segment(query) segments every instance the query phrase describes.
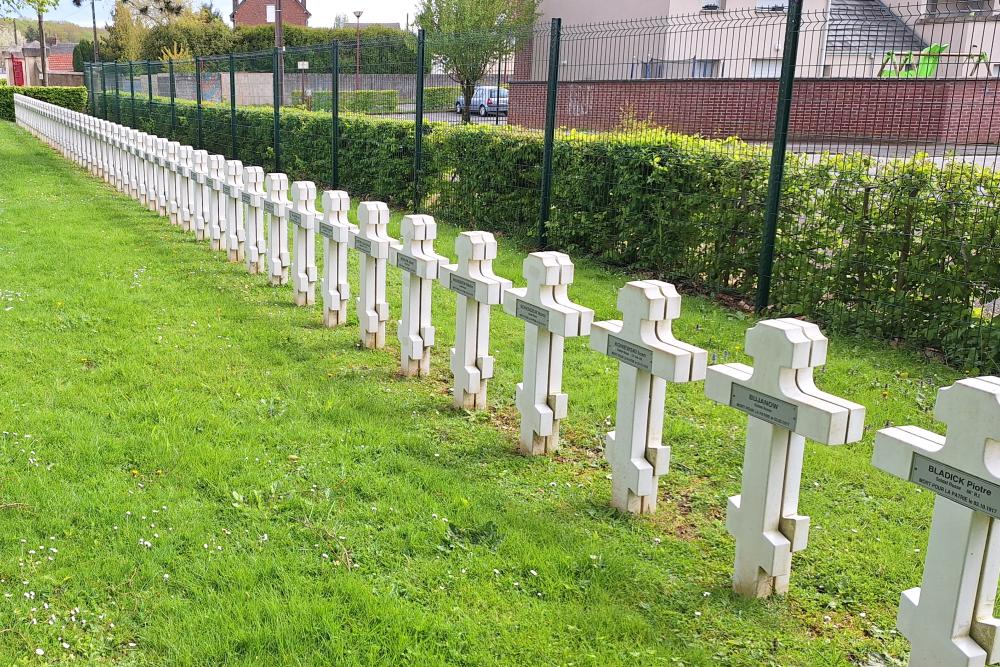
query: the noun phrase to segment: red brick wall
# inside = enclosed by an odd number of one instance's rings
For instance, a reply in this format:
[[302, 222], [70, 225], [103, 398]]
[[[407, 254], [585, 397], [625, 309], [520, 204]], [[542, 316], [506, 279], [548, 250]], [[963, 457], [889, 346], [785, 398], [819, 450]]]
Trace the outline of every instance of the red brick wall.
[[[267, 13], [266, 8], [268, 4], [277, 5], [276, 0], [245, 0], [236, 10], [235, 19], [235, 24], [239, 26], [267, 25]], [[282, 20], [284, 24], [307, 26], [309, 14], [304, 6], [296, 0], [283, 0], [282, 5]]]
[[[795, 82], [790, 129], [793, 140], [838, 140], [927, 141], [957, 143], [992, 143], [1000, 141], [1000, 80], [948, 80], [818, 79]], [[772, 136], [778, 88], [777, 80], [743, 79], [560, 82], [557, 109], [557, 125], [590, 130], [613, 130], [629, 115], [680, 132], [713, 137], [737, 136], [749, 140], [768, 140]], [[509, 122], [535, 128], [543, 127], [546, 91], [545, 82], [511, 82]]]

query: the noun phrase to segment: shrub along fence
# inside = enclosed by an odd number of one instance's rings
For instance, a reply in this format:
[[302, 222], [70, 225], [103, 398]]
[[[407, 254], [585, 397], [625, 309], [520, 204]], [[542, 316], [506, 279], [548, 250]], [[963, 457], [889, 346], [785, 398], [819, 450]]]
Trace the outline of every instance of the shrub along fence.
[[[535, 240], [570, 253], [653, 274], [750, 305], [761, 296], [764, 269], [772, 276], [774, 290], [764, 290], [770, 313], [806, 316], [833, 328], [898, 340], [939, 353], [954, 365], [1000, 370], [1000, 331], [992, 325], [1000, 304], [1000, 183], [995, 172], [971, 160], [943, 157], [943, 146], [930, 146], [934, 155], [865, 147], [860, 136], [836, 145], [786, 147], [790, 108], [779, 105], [772, 142], [760, 144], [679, 134], [654, 124], [634, 98], [622, 98], [610, 131], [577, 130], [564, 126], [576, 116], [593, 121], [592, 100], [642, 89], [650, 78], [680, 81], [695, 91], [704, 83], [719, 88], [723, 70], [707, 61], [623, 62], [623, 55], [636, 40], [652, 45], [678, 22], [651, 22], [563, 28], [558, 21], [517, 39], [513, 59], [503, 56], [479, 76], [478, 84], [494, 89], [509, 86], [512, 116], [524, 80], [546, 91], [536, 105], [522, 96], [518, 112], [543, 116], [541, 130], [508, 125], [500, 113], [462, 123], [460, 116], [442, 113], [464, 97], [460, 87], [430, 85], [431, 41], [419, 36], [414, 50], [366, 67], [357, 62], [368, 46], [342, 43], [174, 63], [106, 63], [88, 67], [91, 109], [95, 114], [302, 179], [346, 189], [356, 198], [377, 198], [457, 224]], [[689, 16], [683, 38], [692, 49], [702, 47], [699, 30], [728, 26], [728, 44], [755, 43], [758, 16], [716, 11], [708, 28]], [[811, 54], [828, 18], [821, 13], [803, 20], [801, 57]], [[766, 13], [767, 35], [798, 30], [793, 3], [789, 14]], [[816, 63], [792, 58], [781, 62], [783, 87]], [[884, 78], [858, 66], [858, 79], [911, 89], [912, 77]], [[760, 60], [732, 58], [725, 63], [743, 77], [760, 75]], [[852, 62], [840, 55], [838, 75], [850, 75]], [[272, 71], [270, 92], [255, 78]], [[993, 80], [964, 79], [970, 85], [992, 87]], [[827, 113], [844, 114], [833, 99]], [[657, 105], [682, 104], [682, 100], [658, 100]], [[774, 106], [780, 95], [759, 102]], [[838, 23], [839, 36], [851, 27]]]
[[13, 96], [19, 94], [38, 99], [80, 112], [86, 112], [88, 103], [88, 89], [82, 86], [72, 87], [28, 87], [0, 85], [0, 120], [15, 122]]

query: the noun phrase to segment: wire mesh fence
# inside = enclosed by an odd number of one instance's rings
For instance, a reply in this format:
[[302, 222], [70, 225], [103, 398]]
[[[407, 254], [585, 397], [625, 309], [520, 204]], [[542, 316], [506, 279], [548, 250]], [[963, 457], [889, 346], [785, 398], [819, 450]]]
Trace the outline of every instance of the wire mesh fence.
[[997, 147], [1000, 142], [1000, 40], [992, 12], [962, 2], [912, 6], [866, 0], [834, 0], [820, 12], [778, 0], [736, 11], [707, 0], [698, 13], [591, 25], [544, 24], [517, 34], [427, 34], [398, 39], [359, 39], [270, 51], [202, 57], [192, 61], [92, 64], [86, 76], [92, 113], [302, 179], [436, 216], [459, 225], [492, 230], [634, 270], [647, 271], [748, 306], [763, 293], [770, 313], [807, 316], [835, 328], [906, 341], [961, 365], [1000, 368], [1000, 331], [992, 323], [1000, 307]]

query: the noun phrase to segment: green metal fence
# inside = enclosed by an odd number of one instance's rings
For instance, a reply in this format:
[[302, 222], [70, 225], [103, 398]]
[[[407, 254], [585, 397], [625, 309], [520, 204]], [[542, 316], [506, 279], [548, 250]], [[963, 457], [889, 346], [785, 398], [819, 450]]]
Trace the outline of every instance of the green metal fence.
[[407, 40], [361, 39], [264, 52], [202, 56], [192, 61], [87, 64], [91, 113], [298, 178], [348, 190], [355, 198], [379, 198], [406, 210], [425, 211], [458, 225], [490, 230], [629, 269], [658, 275], [764, 313], [806, 316], [833, 328], [903, 341], [957, 365], [1000, 369], [1000, 330], [992, 324], [1000, 305], [1000, 182], [994, 170], [1000, 134], [1000, 39], [991, 13], [971, 7], [886, 6], [874, 0], [833, 0], [825, 11], [803, 12], [798, 0], [774, 0], [752, 10], [726, 11], [709, 2], [699, 14], [585, 25], [548, 21], [520, 34], [414, 35]]

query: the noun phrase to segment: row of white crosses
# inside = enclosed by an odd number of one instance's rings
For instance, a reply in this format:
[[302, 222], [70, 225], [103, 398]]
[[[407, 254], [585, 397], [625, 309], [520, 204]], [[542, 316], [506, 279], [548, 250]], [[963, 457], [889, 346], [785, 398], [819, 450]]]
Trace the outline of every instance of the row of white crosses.
[[[616, 429], [607, 435], [606, 455], [612, 469], [612, 506], [633, 513], [655, 512], [658, 479], [669, 471], [670, 448], [662, 442], [666, 384], [704, 380], [708, 398], [748, 413], [741, 494], [730, 498], [726, 526], [736, 541], [734, 589], [746, 597], [763, 597], [788, 590], [792, 554], [806, 547], [810, 519], [797, 512], [805, 438], [833, 446], [859, 441], [863, 433], [864, 407], [817, 389], [812, 372], [826, 362], [827, 340], [815, 325], [795, 319], [763, 320], [747, 331], [746, 349], [756, 366], [732, 363], [707, 367], [705, 351], [676, 339], [671, 322], [680, 316], [680, 296], [671, 284], [650, 280], [628, 282], [617, 295], [622, 320], [593, 322], [594, 312], [569, 300], [574, 267], [566, 255], [553, 252], [532, 253], [524, 261], [525, 288], [518, 288], [492, 271], [498, 243], [487, 231], [462, 232], [455, 242], [456, 264], [435, 252], [436, 224], [428, 215], [406, 215], [401, 226], [402, 244], [387, 236], [388, 208], [380, 202], [361, 202], [356, 227], [348, 221], [348, 193], [330, 190], [322, 194], [322, 212], [315, 209], [316, 187], [308, 181], [290, 184], [285, 174], [274, 174], [94, 118], [15, 94], [17, 122], [100, 177], [224, 252], [232, 262], [245, 261], [251, 274], [267, 272], [276, 286], [289, 282], [288, 222], [294, 226], [293, 294], [296, 304], [313, 304], [316, 280], [315, 233], [323, 238], [324, 269], [321, 281], [324, 323], [332, 328], [346, 323], [350, 292], [347, 276], [348, 247], [360, 253], [360, 281], [356, 309], [363, 346], [383, 348], [387, 321], [386, 268], [389, 263], [403, 271], [403, 305], [398, 330], [403, 375], [427, 375], [435, 339], [431, 318], [431, 287], [435, 280], [456, 294], [456, 335], [450, 358], [455, 406], [469, 410], [484, 409], [495, 360], [489, 354], [490, 312], [496, 305], [525, 322], [523, 377], [515, 400], [522, 416], [520, 447], [526, 455], [555, 451], [568, 400], [561, 387], [564, 338], [590, 335], [590, 347], [619, 361]], [[874, 466], [935, 492], [936, 498], [922, 586], [902, 593], [898, 623], [913, 645], [912, 666], [975, 667], [1000, 661], [1000, 623], [993, 611], [1000, 575], [1000, 532], [992, 525], [1000, 516], [1000, 377], [964, 379], [940, 391], [935, 415], [949, 426], [946, 438], [913, 426], [879, 430], [873, 457]]]
[[[461, 232], [454, 246], [459, 260], [453, 264], [435, 252], [436, 224], [430, 216], [410, 215], [402, 219], [402, 243], [388, 236], [389, 208], [382, 202], [360, 202], [357, 227], [348, 222], [349, 197], [342, 191], [323, 192], [322, 212], [315, 210], [316, 187], [309, 181], [289, 185], [287, 177], [212, 155], [193, 157], [187, 146], [139, 136], [138, 145], [154, 146], [152, 161], [163, 176], [154, 177], [149, 197], [180, 226], [197, 230], [200, 223], [188, 180], [203, 184], [208, 196], [201, 205], [208, 238], [234, 262], [246, 259], [249, 272], [260, 272], [266, 263], [273, 285], [292, 283], [295, 304], [312, 305], [317, 279], [315, 232], [324, 238], [323, 321], [330, 327], [346, 322], [350, 290], [347, 279], [347, 250], [353, 248], [359, 256], [359, 286], [355, 304], [362, 347], [384, 348], [389, 309], [385, 282], [389, 263], [403, 271], [402, 313], [398, 326], [402, 375], [427, 375], [436, 335], [431, 318], [431, 288], [436, 279], [456, 294], [456, 335], [450, 358], [455, 406], [473, 411], [487, 407], [487, 385], [495, 370], [489, 342], [491, 307], [498, 306], [524, 322], [525, 337], [522, 381], [517, 385], [516, 403], [521, 415], [520, 451], [528, 455], [551, 453], [559, 447], [559, 424], [568, 412], [568, 395], [561, 390], [565, 338], [590, 336], [592, 348], [620, 362], [616, 429], [607, 435], [606, 455], [612, 469], [612, 506], [632, 513], [654, 512], [659, 478], [669, 470], [670, 448], [662, 443], [666, 384], [705, 380], [707, 352], [675, 338], [671, 322], [680, 316], [680, 297], [670, 283], [637, 280], [622, 287], [617, 304], [624, 319], [594, 323], [594, 311], [571, 301], [568, 290], [574, 279], [574, 267], [567, 254], [536, 251], [522, 262], [526, 287], [518, 288], [492, 271], [498, 248], [493, 235], [482, 231]], [[860, 439], [863, 409], [819, 391], [811, 383], [812, 368], [823, 363], [826, 340], [815, 326], [790, 319], [763, 322], [748, 332], [747, 351], [758, 359], [758, 370], [736, 364], [711, 367], [705, 389], [711, 398], [750, 412], [742, 494], [731, 499], [728, 525], [737, 540], [736, 590], [745, 595], [762, 596], [787, 590], [791, 553], [804, 547], [809, 521], [796, 513], [804, 436], [835, 445]], [[81, 115], [77, 120], [117, 132], [129, 130]], [[753, 407], [754, 399], [781, 407], [770, 411]], [[292, 252], [287, 247], [289, 222], [295, 231]], [[208, 164], [208, 174], [196, 172], [199, 164]]]

